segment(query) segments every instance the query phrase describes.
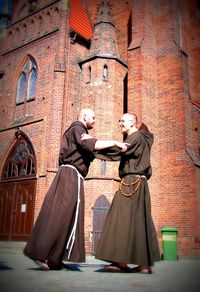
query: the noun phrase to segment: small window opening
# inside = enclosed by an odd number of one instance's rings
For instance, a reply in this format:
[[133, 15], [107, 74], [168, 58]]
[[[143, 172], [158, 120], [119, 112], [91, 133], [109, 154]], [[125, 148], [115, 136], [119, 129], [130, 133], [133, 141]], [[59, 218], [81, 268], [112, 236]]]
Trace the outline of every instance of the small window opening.
[[103, 81], [107, 81], [108, 79], [108, 66], [106, 65], [104, 65], [103, 72]]
[[104, 176], [106, 172], [106, 161], [105, 160], [101, 160], [101, 175]]
[[89, 66], [86, 73], [87, 73], [86, 79], [87, 77], [86, 83], [90, 83], [91, 81], [91, 70], [92, 72], [91, 66]]

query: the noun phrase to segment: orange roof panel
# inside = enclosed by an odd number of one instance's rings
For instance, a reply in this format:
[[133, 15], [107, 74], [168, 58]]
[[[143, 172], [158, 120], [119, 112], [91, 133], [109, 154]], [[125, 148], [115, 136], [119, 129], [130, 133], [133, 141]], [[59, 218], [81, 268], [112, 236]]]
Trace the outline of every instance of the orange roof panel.
[[88, 16], [86, 9], [83, 5], [81, 0], [69, 0], [70, 11], [70, 15], [69, 20], [70, 28], [75, 32], [87, 40], [91, 39], [93, 32], [89, 17]]

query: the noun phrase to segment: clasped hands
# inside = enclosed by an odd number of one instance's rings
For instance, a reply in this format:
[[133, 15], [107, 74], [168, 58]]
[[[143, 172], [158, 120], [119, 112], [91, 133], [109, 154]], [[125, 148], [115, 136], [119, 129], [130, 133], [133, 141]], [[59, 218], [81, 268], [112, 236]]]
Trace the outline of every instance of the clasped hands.
[[117, 141], [113, 141], [115, 142], [115, 146], [119, 147], [120, 149], [121, 147], [121, 152], [126, 152], [130, 144], [129, 143], [125, 143]]
[[[114, 144], [113, 146], [115, 146], [119, 147], [121, 150], [121, 152], [126, 152], [128, 148], [129, 144], [130, 145], [129, 143], [125, 143], [117, 141], [113, 141], [113, 145]], [[85, 133], [81, 135], [81, 139], [82, 141], [93, 138], [91, 135]]]

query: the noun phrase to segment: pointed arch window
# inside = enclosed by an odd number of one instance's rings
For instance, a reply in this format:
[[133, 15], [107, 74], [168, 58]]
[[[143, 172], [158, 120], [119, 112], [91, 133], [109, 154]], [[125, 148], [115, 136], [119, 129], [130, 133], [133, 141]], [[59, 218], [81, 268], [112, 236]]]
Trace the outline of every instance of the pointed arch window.
[[32, 100], [35, 99], [36, 92], [37, 78], [37, 73], [36, 66], [34, 66], [31, 68], [30, 75], [28, 82], [28, 93], [27, 98], [28, 100]]
[[16, 103], [17, 105], [20, 104], [24, 103], [28, 101], [34, 100], [36, 95], [37, 79], [38, 79], [37, 66], [35, 60], [32, 58], [30, 56], [24, 65], [19, 77], [17, 87], [17, 92]]
[[17, 104], [22, 103], [23, 103], [25, 99], [26, 89], [26, 76], [25, 72], [22, 72], [20, 75], [18, 83], [17, 96]]
[[104, 65], [103, 72], [103, 81], [107, 81], [108, 79], [108, 66], [106, 65]]

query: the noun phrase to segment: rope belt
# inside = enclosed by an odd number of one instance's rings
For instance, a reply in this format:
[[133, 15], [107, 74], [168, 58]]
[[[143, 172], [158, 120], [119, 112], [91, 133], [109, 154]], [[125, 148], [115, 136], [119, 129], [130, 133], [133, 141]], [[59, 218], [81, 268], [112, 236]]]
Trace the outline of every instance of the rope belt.
[[[123, 177], [119, 185], [119, 190], [125, 197], [129, 197], [136, 193], [136, 192], [140, 186], [142, 178], [146, 178], [146, 176], [142, 175], [143, 176], [139, 175], [133, 175], [138, 178], [133, 182], [127, 183], [126, 184]], [[127, 187], [131, 189], [131, 192], [125, 193], [122, 189], [123, 186]]]
[[70, 235], [66, 246], [67, 251], [69, 249], [68, 255], [68, 259], [70, 258], [71, 252], [75, 241], [75, 237], [77, 225], [79, 212], [80, 198], [80, 181], [81, 179], [84, 180], [83, 176], [82, 176], [74, 166], [70, 165], [60, 165], [62, 166], [74, 169], [76, 171], [78, 178], [78, 187], [77, 198], [77, 202], [75, 216], [74, 224]]

